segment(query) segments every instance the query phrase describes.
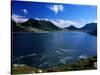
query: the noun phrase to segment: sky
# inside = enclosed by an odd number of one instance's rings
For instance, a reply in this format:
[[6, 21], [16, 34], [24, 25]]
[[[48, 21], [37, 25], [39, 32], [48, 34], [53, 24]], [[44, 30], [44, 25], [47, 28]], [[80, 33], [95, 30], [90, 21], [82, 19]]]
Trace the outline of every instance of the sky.
[[95, 5], [80, 5], [70, 4], [66, 4], [50, 3], [37, 2], [33, 2], [17, 1], [12, 1], [12, 18], [17, 22], [24, 22], [28, 20], [30, 18], [34, 18], [38, 20], [46, 20], [50, 21], [59, 27], [63, 28], [72, 25], [78, 28], [83, 27], [85, 24], [93, 22], [97, 22], [97, 10]]

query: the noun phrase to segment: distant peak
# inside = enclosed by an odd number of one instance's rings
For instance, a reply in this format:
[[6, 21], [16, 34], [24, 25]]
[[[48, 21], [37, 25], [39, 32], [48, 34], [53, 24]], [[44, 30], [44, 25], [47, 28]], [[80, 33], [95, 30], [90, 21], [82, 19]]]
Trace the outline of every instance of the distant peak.
[[72, 25], [69, 26], [64, 28], [78, 28]]
[[89, 24], [98, 24], [94, 22], [92, 23], [86, 23]]
[[27, 21], [38, 21], [35, 19], [31, 18]]

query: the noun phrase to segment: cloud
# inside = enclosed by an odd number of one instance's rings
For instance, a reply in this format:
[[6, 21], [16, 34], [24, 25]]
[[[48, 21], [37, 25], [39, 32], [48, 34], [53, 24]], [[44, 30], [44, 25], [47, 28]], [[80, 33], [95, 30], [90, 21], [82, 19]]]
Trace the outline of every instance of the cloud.
[[53, 23], [57, 26], [61, 28], [68, 27], [72, 25], [76, 27], [79, 25], [78, 23], [70, 20], [51, 20], [52, 24]]
[[97, 22], [96, 18], [95, 20], [88, 20], [88, 23], [97, 23]]
[[91, 23], [97, 23], [97, 19], [81, 19], [77, 22], [80, 24], [76, 26], [79, 28], [80, 28], [84, 27], [86, 24]]
[[34, 18], [37, 20], [41, 20], [50, 21], [50, 19], [46, 18]]
[[13, 20], [17, 23], [26, 22], [28, 19], [23, 16], [12, 14], [12, 20]]
[[99, 21], [95, 20], [94, 19], [94, 23], [97, 23]]
[[87, 20], [86, 24], [89, 23], [97, 23], [97, 20], [95, 18], [94, 20], [90, 19], [91, 20]]
[[60, 10], [62, 12], [64, 8], [63, 5], [52, 5], [54, 6], [50, 6], [49, 9], [55, 12], [56, 15]]
[[28, 13], [27, 9], [25, 9], [21, 10], [25, 13], [23, 14], [28, 14]]
[[69, 20], [64, 20], [58, 19], [54, 19], [42, 18], [34, 18], [37, 20], [44, 20], [49, 21], [56, 25], [56, 26], [61, 28], [68, 27], [72, 25], [78, 28], [79, 24], [79, 23]]

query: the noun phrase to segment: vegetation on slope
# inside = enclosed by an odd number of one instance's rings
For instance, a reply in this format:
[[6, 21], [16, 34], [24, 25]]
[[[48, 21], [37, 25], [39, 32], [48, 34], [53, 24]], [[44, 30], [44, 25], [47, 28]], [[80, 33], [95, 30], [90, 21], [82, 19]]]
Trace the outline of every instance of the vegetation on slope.
[[39, 21], [31, 18], [32, 19], [30, 19], [27, 21], [23, 23], [17, 23], [12, 20], [12, 31], [15, 32], [26, 32], [24, 31], [29, 32], [41, 32], [54, 31], [58, 31], [62, 29], [56, 26], [52, 23], [50, 21], [40, 20]]
[[87, 24], [83, 27], [81, 28], [77, 28], [72, 25], [68, 27], [62, 28], [57, 27], [56, 25], [49, 21], [43, 20], [36, 20], [31, 18], [27, 21], [22, 23], [17, 23], [12, 20], [11, 19], [12, 25], [12, 32], [38, 32], [36, 33], [43, 32], [50, 32], [54, 31], [52, 32], [57, 31], [75, 31], [89, 33], [89, 34], [97, 36], [97, 23], [91, 23]]

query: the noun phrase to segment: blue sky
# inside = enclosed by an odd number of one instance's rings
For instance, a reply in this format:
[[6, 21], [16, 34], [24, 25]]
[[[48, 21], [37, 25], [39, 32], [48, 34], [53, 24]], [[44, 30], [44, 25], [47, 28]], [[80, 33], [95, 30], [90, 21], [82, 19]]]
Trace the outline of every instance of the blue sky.
[[[63, 27], [61, 28], [69, 26], [71, 23], [77, 27], [81, 27], [85, 25], [84, 24], [91, 22], [95, 22], [97, 21], [97, 17], [96, 12], [97, 14], [96, 6], [90, 5], [80, 5], [64, 4], [48, 3], [31, 2], [18, 1], [12, 1], [12, 15], [15, 19], [19, 19], [17, 18], [21, 19], [26, 20], [30, 18], [42, 19], [49, 20], [60, 27]], [[59, 24], [61, 25], [58, 25]]]

